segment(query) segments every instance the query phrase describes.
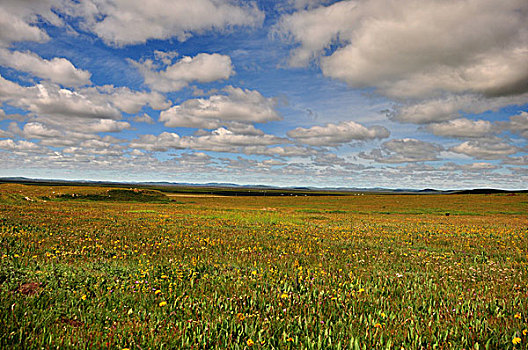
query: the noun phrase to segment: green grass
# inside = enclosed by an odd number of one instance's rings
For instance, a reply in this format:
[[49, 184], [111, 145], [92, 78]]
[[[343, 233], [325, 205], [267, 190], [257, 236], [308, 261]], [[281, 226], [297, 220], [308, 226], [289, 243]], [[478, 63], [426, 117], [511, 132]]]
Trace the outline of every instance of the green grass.
[[[454, 204], [439, 196], [364, 196], [348, 197], [289, 198], [178, 198], [185, 204], [126, 201], [72, 200], [0, 204], [0, 349], [80, 349], [247, 349], [527, 349], [528, 340], [528, 237], [526, 216], [500, 209], [527, 198], [525, 194], [513, 197], [453, 196]], [[107, 189], [88, 189], [83, 194], [102, 194]]]

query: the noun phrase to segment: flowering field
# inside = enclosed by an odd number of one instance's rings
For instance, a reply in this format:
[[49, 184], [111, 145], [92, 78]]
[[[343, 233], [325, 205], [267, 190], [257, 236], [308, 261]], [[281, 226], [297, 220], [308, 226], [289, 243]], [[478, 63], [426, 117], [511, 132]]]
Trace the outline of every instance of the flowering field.
[[308, 197], [281, 196], [273, 197], [166, 196], [149, 191], [149, 200], [127, 199], [120, 192], [114, 201], [104, 188], [27, 186], [8, 184], [0, 186], [0, 348], [173, 349], [247, 349], [527, 349], [528, 337], [528, 195], [372, 195]]

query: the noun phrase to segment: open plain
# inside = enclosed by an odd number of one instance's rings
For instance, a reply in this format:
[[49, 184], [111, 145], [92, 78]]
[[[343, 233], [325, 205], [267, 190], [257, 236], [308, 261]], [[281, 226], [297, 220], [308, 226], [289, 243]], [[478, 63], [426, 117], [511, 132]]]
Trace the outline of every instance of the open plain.
[[518, 349], [528, 347], [528, 194], [434, 195], [396, 195], [362, 194], [335, 196], [166, 196], [162, 191], [112, 189], [99, 187], [33, 186], [0, 184], [0, 348], [41, 349], [68, 348], [85, 349], [248, 349]]

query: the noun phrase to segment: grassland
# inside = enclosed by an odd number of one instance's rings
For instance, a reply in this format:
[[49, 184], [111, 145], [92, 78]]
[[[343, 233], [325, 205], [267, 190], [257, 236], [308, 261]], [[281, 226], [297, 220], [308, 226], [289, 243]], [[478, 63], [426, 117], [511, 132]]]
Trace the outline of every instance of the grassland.
[[39, 349], [69, 348], [82, 349], [248, 349], [528, 349], [528, 194], [458, 195], [372, 195], [300, 197], [275, 197], [167, 196], [159, 191], [141, 194], [94, 187], [28, 186], [4, 183], [0, 188], [0, 348]]

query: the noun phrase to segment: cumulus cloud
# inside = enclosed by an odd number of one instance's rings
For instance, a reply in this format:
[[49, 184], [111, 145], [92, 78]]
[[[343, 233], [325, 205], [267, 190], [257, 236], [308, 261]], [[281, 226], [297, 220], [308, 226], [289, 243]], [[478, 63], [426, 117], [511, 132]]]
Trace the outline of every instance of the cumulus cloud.
[[443, 171], [455, 171], [459, 170], [469, 172], [473, 172], [477, 173], [499, 169], [500, 167], [491, 163], [481, 162], [466, 164], [458, 164], [451, 162], [449, 162], [438, 168], [438, 170]]
[[149, 124], [153, 124], [155, 123], [153, 119], [148, 114], [144, 113], [144, 114], [140, 116], [136, 116], [131, 119], [136, 122], [141, 122]]
[[42, 29], [35, 25], [37, 21], [44, 21], [55, 26], [62, 25], [62, 21], [54, 11], [60, 7], [61, 0], [27, 0], [23, 1], [15, 0], [3, 0], [0, 4], [0, 46], [9, 46], [12, 42], [24, 41], [45, 42], [49, 40], [48, 34]]
[[[274, 30], [300, 45], [291, 52], [290, 64], [296, 66], [308, 64], [312, 59], [320, 57], [320, 65], [324, 75], [344, 81], [353, 87], [376, 87], [380, 93], [393, 97], [402, 98], [431, 96], [445, 91], [458, 93], [474, 92], [489, 96], [513, 95], [528, 91], [528, 69], [525, 63], [528, 59], [528, 29], [526, 24], [527, 2], [522, 0], [511, 0], [498, 3], [493, 0], [445, 1], [426, 1], [408, 0], [402, 1], [375, 0], [366, 2], [341, 1], [328, 6], [283, 16]], [[333, 44], [338, 46], [335, 51], [329, 50]]]
[[527, 139], [528, 139], [528, 112], [523, 111], [518, 115], [512, 116], [508, 122], [500, 122], [498, 123], [503, 129], [508, 130], [513, 133], [518, 134]]
[[430, 124], [425, 127], [426, 130], [438, 136], [458, 138], [477, 138], [492, 134], [495, 130], [494, 126], [491, 122], [483, 120], [477, 120], [475, 121], [464, 118], [453, 120], [447, 122]]
[[[38, 140], [41, 145], [56, 147], [73, 147], [77, 148], [86, 144], [87, 139], [93, 142], [104, 142], [109, 145], [120, 141], [111, 137], [101, 137], [96, 135], [100, 133], [116, 133], [130, 128], [130, 124], [126, 122], [121, 122], [108, 119], [103, 119], [98, 121], [91, 121], [79, 120], [65, 124], [59, 123], [46, 124], [41, 122], [29, 122], [25, 124], [22, 130], [16, 131], [16, 134], [29, 140]], [[93, 148], [92, 144], [89, 148]]]
[[388, 117], [396, 121], [409, 123], [424, 124], [446, 121], [456, 119], [461, 117], [463, 113], [479, 114], [488, 111], [496, 111], [505, 106], [512, 105], [524, 105], [528, 99], [528, 94], [500, 97], [490, 99], [474, 94], [464, 94], [462, 95], [452, 95], [445, 97], [435, 98], [422, 100], [417, 102], [415, 101], [397, 106], [396, 108], [388, 113]]
[[316, 126], [309, 128], [297, 128], [288, 132], [287, 135], [294, 139], [298, 142], [314, 146], [336, 146], [356, 140], [365, 141], [363, 140], [380, 139], [389, 137], [390, 133], [387, 129], [381, 126], [375, 126], [368, 128], [362, 125], [352, 121], [335, 124], [330, 123], [324, 126]]
[[238, 88], [228, 86], [223, 91], [228, 95], [213, 95], [206, 99], [191, 99], [184, 102], [160, 113], [159, 121], [164, 123], [168, 127], [183, 127], [213, 129], [221, 126], [228, 122], [251, 123], [261, 123], [272, 121], [281, 120], [281, 118], [275, 109], [277, 103], [276, 99], [264, 97], [258, 91]]
[[[185, 87], [192, 81], [203, 83], [226, 79], [235, 73], [234, 72], [230, 57], [226, 55], [201, 53], [193, 57], [184, 57], [173, 64], [168, 64], [163, 70], [158, 70], [156, 64], [151, 60], [147, 60], [140, 62], [129, 60], [133, 65], [138, 68], [144, 79], [145, 83], [152, 89], [157, 91], [166, 92], [177, 91]], [[167, 63], [168, 57], [163, 54], [162, 59]]]
[[299, 9], [310, 9], [315, 8], [321, 5], [321, 4], [325, 4], [330, 2], [330, 0], [289, 0], [289, 2], [294, 8]]
[[38, 145], [34, 143], [24, 140], [15, 141], [11, 139], [7, 139], [3, 140], [0, 140], [0, 149], [16, 152], [38, 152], [42, 151], [42, 148]]
[[93, 102], [85, 96], [72, 90], [64, 89], [52, 84], [44, 83], [28, 87], [24, 87], [7, 80], [0, 76], [0, 101], [5, 102], [14, 106], [28, 110], [36, 114], [46, 116], [57, 116], [61, 118], [68, 118], [74, 116], [85, 118], [101, 118], [118, 119], [120, 115], [119, 111], [108, 103], [97, 104]]
[[484, 139], [471, 140], [450, 148], [449, 151], [469, 156], [478, 159], [494, 160], [495, 159], [502, 159], [508, 156], [516, 153], [521, 150], [517, 147], [512, 145], [499, 138], [490, 138]]
[[371, 159], [381, 163], [392, 163], [415, 162], [433, 161], [438, 160], [437, 156], [444, 148], [440, 145], [409, 138], [404, 139], [394, 139], [383, 143], [380, 149], [375, 149], [369, 152], [360, 152], [359, 157], [366, 159]]
[[174, 133], [165, 132], [157, 136], [153, 135], [143, 135], [138, 139], [132, 141], [129, 145], [130, 147], [144, 149], [150, 151], [166, 151], [170, 149], [189, 149], [206, 151], [225, 152], [234, 153], [243, 152], [245, 147], [266, 146], [284, 143], [288, 141], [272, 135], [245, 135], [237, 134], [225, 128], [219, 128], [209, 133], [198, 136], [184, 136], [180, 137], [178, 134]]
[[115, 87], [112, 85], [105, 85], [103, 86], [79, 89], [78, 92], [84, 95], [92, 101], [103, 104], [108, 102], [118, 109], [126, 113], [133, 114], [138, 113], [143, 107], [147, 105], [156, 110], [160, 110], [169, 108], [171, 104], [162, 94], [155, 92], [136, 91], [126, 87]]
[[138, 0], [115, 0], [103, 2], [92, 0], [67, 5], [67, 11], [73, 16], [78, 16], [83, 18], [85, 28], [93, 32], [108, 44], [119, 46], [144, 43], [151, 39], [168, 39], [174, 37], [181, 41], [185, 41], [194, 33], [201, 33], [208, 30], [222, 30], [235, 26], [246, 26], [253, 27], [261, 25], [264, 19], [264, 15], [253, 2], [246, 3], [223, 0], [160, 0], [150, 1], [146, 7], [145, 2]]
[[64, 89], [54, 84], [45, 82], [33, 86], [25, 87], [11, 81], [7, 80], [0, 76], [0, 101], [16, 107], [25, 109], [36, 115], [61, 120], [75, 118], [102, 119], [121, 119], [121, 112], [132, 113], [137, 113], [147, 104], [156, 109], [168, 108], [169, 104], [163, 95], [155, 92], [151, 93], [131, 90], [125, 87], [116, 88], [110, 85], [78, 89]]
[[524, 156], [516, 157], [508, 157], [502, 160], [504, 164], [517, 165], [528, 166], [528, 155], [522, 155]]
[[90, 79], [91, 75], [88, 71], [76, 68], [70, 61], [64, 58], [60, 58], [56, 57], [50, 60], [47, 60], [31, 52], [11, 51], [0, 48], [0, 64], [4, 66], [10, 67], [21, 71], [30, 73], [38, 77], [46, 79], [65, 86], [80, 86], [90, 84]]
[[283, 157], [305, 157], [313, 155], [317, 153], [317, 151], [313, 149], [307, 147], [295, 146], [275, 146], [271, 147], [261, 146], [245, 146], [242, 150], [242, 152], [248, 155], [261, 155]]

